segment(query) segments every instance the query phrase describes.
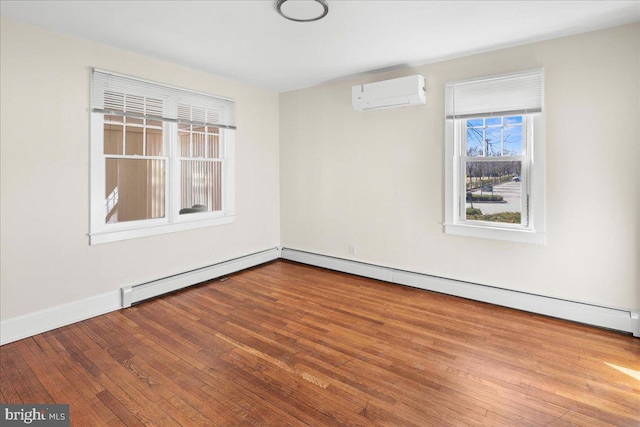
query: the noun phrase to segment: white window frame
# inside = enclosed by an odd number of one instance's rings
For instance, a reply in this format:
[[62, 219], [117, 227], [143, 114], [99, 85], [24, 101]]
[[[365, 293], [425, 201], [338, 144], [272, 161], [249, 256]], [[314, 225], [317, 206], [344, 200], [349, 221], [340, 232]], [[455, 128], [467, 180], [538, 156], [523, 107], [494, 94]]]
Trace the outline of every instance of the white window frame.
[[90, 244], [92, 245], [182, 231], [231, 223], [235, 220], [235, 127], [219, 127], [219, 136], [221, 155], [219, 161], [222, 165], [222, 209], [218, 211], [210, 211], [180, 214], [180, 160], [178, 146], [178, 123], [167, 120], [163, 120], [163, 135], [166, 152], [164, 158], [168, 162], [165, 177], [165, 217], [106, 224], [105, 204], [106, 170], [104, 148], [104, 116], [109, 114], [92, 109], [90, 116], [90, 234]]
[[523, 141], [524, 153], [520, 156], [487, 157], [469, 158], [473, 161], [522, 160], [522, 214], [526, 215], [524, 224], [509, 224], [465, 219], [466, 201], [465, 169], [466, 147], [466, 121], [472, 117], [445, 119], [445, 212], [444, 230], [446, 234], [461, 236], [540, 244], [546, 244], [545, 221], [544, 117], [543, 113], [527, 114], [516, 113], [497, 114], [501, 116], [510, 116], [521, 115], [523, 119]]

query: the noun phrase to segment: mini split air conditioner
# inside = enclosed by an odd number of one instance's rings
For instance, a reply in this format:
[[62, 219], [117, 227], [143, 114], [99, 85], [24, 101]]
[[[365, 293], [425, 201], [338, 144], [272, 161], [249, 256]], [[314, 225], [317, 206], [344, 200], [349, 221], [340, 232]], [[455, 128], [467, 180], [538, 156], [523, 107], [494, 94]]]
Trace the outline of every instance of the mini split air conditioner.
[[425, 87], [424, 77], [420, 75], [413, 75], [389, 80], [354, 86], [352, 88], [352, 100], [353, 108], [357, 111], [367, 111], [387, 109], [426, 104]]

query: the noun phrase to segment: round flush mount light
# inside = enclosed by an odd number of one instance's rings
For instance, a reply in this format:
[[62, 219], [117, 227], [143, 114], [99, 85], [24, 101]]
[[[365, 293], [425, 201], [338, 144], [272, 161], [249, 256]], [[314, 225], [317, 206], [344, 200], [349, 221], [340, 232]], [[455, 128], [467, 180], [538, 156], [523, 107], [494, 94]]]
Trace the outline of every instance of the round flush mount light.
[[299, 22], [311, 22], [319, 20], [323, 18], [328, 14], [329, 8], [326, 0], [277, 0], [276, 8], [279, 14], [288, 20]]

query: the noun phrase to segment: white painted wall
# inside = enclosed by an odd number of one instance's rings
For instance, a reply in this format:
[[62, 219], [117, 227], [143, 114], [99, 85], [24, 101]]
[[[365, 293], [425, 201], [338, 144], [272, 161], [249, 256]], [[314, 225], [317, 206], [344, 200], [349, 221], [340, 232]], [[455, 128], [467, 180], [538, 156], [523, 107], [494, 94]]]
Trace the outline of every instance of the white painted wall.
[[[10, 319], [81, 300], [279, 245], [429, 274], [527, 292], [626, 309], [640, 309], [639, 275], [640, 149], [640, 25], [628, 26], [428, 65], [329, 84], [320, 87], [278, 95], [187, 68], [32, 27], [2, 18], [0, 40], [0, 197], [0, 321]], [[236, 223], [223, 226], [94, 246], [88, 246], [89, 170], [89, 70], [92, 66], [237, 99], [238, 113], [236, 160]], [[547, 245], [540, 246], [443, 235], [443, 83], [448, 81], [539, 66], [546, 69], [547, 213]], [[351, 107], [351, 85], [417, 73], [427, 76], [428, 102], [424, 107], [357, 114]], [[349, 243], [358, 244], [355, 258], [348, 254]], [[593, 178], [585, 180], [585, 171], [593, 171]]]
[[[267, 92], [226, 79], [75, 38], [64, 36], [2, 18], [0, 55], [1, 101], [1, 256], [0, 319], [5, 320], [116, 290], [124, 286], [138, 284], [274, 247], [279, 245], [279, 94]], [[89, 67], [96, 67], [164, 83], [232, 98], [237, 101], [236, 168], [236, 221], [229, 225], [93, 246], [89, 246]]]
[[[640, 171], [639, 89], [640, 28], [638, 24], [486, 53], [428, 65], [331, 83], [315, 88], [285, 93], [280, 96], [281, 242], [286, 247], [513, 290], [630, 310], [640, 309], [638, 258]], [[443, 235], [444, 139], [444, 82], [543, 66], [545, 70], [547, 245], [538, 245]], [[403, 109], [360, 113], [351, 108], [351, 85], [419, 73], [427, 77], [427, 105]], [[349, 256], [349, 244], [357, 244], [357, 256]]]

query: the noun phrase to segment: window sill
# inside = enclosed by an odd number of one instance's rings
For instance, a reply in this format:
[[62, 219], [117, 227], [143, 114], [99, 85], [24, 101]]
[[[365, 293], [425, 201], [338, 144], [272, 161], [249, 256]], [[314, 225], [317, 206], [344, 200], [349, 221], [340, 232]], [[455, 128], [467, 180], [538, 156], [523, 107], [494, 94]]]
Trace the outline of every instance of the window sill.
[[461, 236], [474, 237], [525, 243], [539, 244], [542, 245], [546, 244], [546, 237], [545, 233], [526, 230], [508, 229], [504, 228], [456, 224], [444, 224], [446, 234]]
[[100, 244], [143, 237], [196, 229], [213, 226], [231, 223], [236, 219], [234, 215], [219, 217], [193, 221], [187, 221], [151, 226], [142, 227], [131, 229], [90, 233], [90, 245]]

